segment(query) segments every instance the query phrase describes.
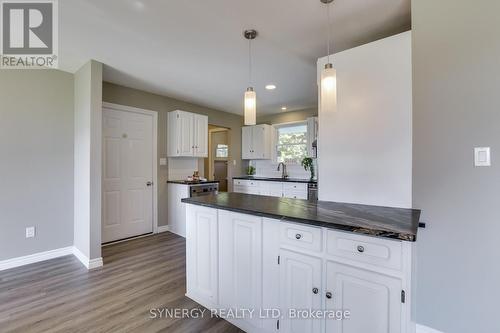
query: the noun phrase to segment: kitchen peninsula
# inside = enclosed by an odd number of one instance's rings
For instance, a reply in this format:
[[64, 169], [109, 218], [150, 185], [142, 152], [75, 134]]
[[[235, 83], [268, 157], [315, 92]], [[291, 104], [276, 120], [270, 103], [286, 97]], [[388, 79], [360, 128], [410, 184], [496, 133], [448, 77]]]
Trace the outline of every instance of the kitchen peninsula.
[[[415, 332], [413, 287], [415, 245], [420, 214], [419, 210], [293, 199], [237, 193], [223, 193], [218, 195], [182, 199], [187, 208], [187, 296], [210, 309], [254, 309], [256, 313], [269, 309], [279, 309], [280, 317], [253, 316], [237, 319], [225, 318], [247, 332], [373, 332], [407, 332]], [[337, 320], [324, 318], [291, 318], [290, 310], [307, 309], [324, 311], [349, 310], [352, 319]]]

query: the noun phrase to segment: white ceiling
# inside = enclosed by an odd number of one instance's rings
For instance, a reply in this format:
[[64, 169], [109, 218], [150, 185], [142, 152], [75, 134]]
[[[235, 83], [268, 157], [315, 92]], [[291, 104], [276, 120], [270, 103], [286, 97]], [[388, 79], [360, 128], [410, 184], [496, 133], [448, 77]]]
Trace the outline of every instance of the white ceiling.
[[[286, 105], [291, 110], [313, 107], [317, 105], [316, 72], [316, 59], [326, 55], [326, 7], [318, 0], [132, 0], [59, 0], [59, 29], [60, 69], [74, 72], [90, 58], [105, 63], [104, 80], [204, 105], [233, 113], [242, 114], [243, 94], [248, 85], [248, 43], [242, 36], [243, 30], [249, 28], [258, 30], [259, 35], [253, 43], [253, 79], [258, 101], [258, 114], [281, 112], [281, 106]], [[410, 29], [410, 0], [335, 0], [331, 8], [333, 49], [337, 52]], [[264, 85], [274, 83], [278, 88], [273, 91], [266, 91]]]

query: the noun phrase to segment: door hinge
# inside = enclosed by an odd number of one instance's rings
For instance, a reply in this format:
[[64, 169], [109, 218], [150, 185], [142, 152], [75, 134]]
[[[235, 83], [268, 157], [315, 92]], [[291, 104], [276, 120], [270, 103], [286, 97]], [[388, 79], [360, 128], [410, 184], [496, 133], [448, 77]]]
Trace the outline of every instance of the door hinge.
[[405, 292], [403, 289], [401, 292], [401, 303], [405, 303], [406, 297]]
[[280, 263], [280, 256], [278, 254], [277, 262], [279, 266]]
[[277, 323], [277, 330], [281, 329], [280, 328], [280, 323], [278, 318]]

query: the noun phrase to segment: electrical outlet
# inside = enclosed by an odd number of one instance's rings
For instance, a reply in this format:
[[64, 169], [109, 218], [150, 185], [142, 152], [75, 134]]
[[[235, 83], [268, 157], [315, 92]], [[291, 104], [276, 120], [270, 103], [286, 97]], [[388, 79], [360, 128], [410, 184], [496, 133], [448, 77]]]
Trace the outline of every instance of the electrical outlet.
[[31, 238], [35, 237], [35, 227], [27, 227], [26, 230], [26, 238]]

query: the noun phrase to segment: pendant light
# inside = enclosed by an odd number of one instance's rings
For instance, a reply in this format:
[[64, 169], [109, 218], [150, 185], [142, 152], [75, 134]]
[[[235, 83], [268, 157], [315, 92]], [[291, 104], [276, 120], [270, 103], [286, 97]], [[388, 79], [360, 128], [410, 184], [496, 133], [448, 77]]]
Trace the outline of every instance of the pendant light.
[[328, 24], [327, 31], [327, 62], [324, 68], [321, 73], [320, 90], [320, 111], [332, 112], [336, 111], [337, 107], [337, 88], [336, 71], [330, 61], [330, 4], [335, 0], [319, 0], [323, 3], [327, 5], [327, 13], [328, 17], [327, 24]]
[[253, 87], [251, 83], [252, 79], [251, 74], [252, 69], [251, 54], [251, 41], [256, 38], [257, 34], [257, 30], [245, 30], [243, 35], [249, 42], [249, 86], [246, 91], [244, 95], [244, 125], [256, 125], [256, 94]]

